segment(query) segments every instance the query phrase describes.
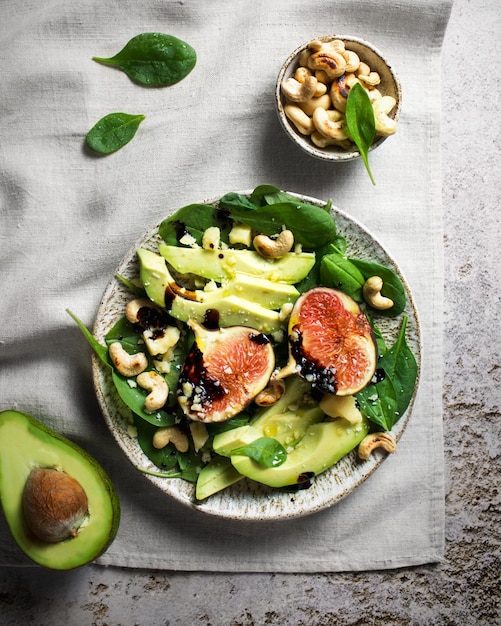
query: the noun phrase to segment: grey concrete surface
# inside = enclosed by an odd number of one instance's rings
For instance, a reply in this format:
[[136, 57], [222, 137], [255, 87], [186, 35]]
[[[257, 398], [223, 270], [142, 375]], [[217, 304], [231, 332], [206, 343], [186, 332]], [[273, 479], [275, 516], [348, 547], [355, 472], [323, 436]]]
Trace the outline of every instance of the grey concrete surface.
[[327, 575], [214, 574], [135, 571], [89, 567], [65, 574], [29, 568], [4, 568], [0, 570], [0, 625], [144, 625], [257, 626], [398, 625], [421, 626], [444, 625], [492, 625], [501, 623], [499, 577], [500, 572], [499, 453], [501, 367], [499, 328], [499, 297], [501, 176], [498, 159], [501, 136], [499, 119], [501, 14], [497, 0], [456, 0], [446, 35], [443, 53], [443, 199], [445, 212], [446, 292], [444, 415], [446, 470], [446, 554], [442, 564], [394, 571]]

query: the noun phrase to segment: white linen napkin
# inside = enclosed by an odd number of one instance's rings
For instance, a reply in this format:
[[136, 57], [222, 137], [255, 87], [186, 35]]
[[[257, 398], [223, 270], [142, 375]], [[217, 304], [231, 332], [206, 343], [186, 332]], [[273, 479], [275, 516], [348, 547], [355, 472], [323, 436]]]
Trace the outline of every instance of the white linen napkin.
[[[0, 410], [14, 408], [31, 414], [87, 449], [107, 469], [119, 492], [123, 517], [116, 540], [98, 562], [104, 565], [195, 571], [323, 572], [393, 568], [438, 561], [443, 557], [444, 513], [442, 438], [442, 327], [443, 293], [441, 185], [439, 142], [441, 44], [452, 0], [318, 0], [313, 4], [295, 0], [172, 1], [94, 0], [41, 2], [5, 0], [0, 4], [0, 268]], [[231, 191], [250, 189], [262, 183], [328, 200], [364, 224], [397, 260], [412, 289], [420, 318], [424, 347], [422, 380], [414, 411], [397, 450], [365, 483], [331, 509], [291, 521], [250, 523], [221, 520], [189, 510], [158, 491], [129, 464], [105, 427], [92, 387], [90, 350], [64, 309], [70, 308], [91, 328], [103, 290], [129, 246], [173, 209]], [[273, 90], [279, 67], [293, 49], [319, 35], [353, 35], [367, 39], [385, 53], [400, 77], [404, 98], [398, 133], [370, 156], [377, 185], [372, 186], [361, 162], [332, 165], [305, 156], [283, 135], [274, 109]], [[197, 66], [187, 78], [172, 87], [151, 90], [134, 84], [122, 73], [91, 61], [92, 56], [113, 56], [135, 34], [154, 31], [168, 33], [189, 42], [198, 52]], [[84, 147], [85, 134], [99, 118], [115, 110], [147, 116], [132, 142], [113, 155], [96, 159]], [[27, 564], [1, 520], [0, 525], [0, 564]]]

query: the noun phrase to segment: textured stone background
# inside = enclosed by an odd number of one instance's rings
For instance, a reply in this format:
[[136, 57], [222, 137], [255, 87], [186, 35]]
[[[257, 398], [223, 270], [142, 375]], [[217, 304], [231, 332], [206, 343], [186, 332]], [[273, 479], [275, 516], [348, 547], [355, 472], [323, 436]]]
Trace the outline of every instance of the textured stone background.
[[500, 563], [499, 471], [500, 395], [501, 381], [499, 323], [500, 212], [501, 194], [499, 159], [501, 136], [499, 117], [501, 12], [497, 0], [455, 0], [443, 52], [443, 198], [445, 211], [446, 305], [444, 415], [446, 470], [446, 552], [443, 564], [386, 572], [325, 575], [250, 575], [158, 573], [91, 567], [68, 573], [9, 568], [0, 569], [0, 624], [71, 625], [175, 625], [226, 626], [288, 625], [303, 626], [359, 625], [460, 626], [501, 624], [499, 583]]

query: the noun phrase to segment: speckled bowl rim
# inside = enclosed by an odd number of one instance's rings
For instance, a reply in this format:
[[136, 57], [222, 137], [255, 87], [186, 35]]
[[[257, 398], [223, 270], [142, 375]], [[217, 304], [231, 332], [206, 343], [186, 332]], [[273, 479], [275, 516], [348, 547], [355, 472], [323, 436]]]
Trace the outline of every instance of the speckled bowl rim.
[[[334, 505], [364, 482], [383, 462], [388, 455], [382, 450], [376, 450], [368, 461], [360, 462], [354, 450], [324, 473], [316, 477], [310, 488], [292, 493], [284, 490], [272, 489], [245, 479], [201, 502], [196, 501], [194, 485], [180, 479], [164, 479], [140, 473], [163, 493], [184, 505], [205, 514], [227, 519], [246, 521], [277, 521], [310, 515]], [[416, 356], [419, 374], [421, 370], [422, 346], [418, 314], [408, 284], [396, 262], [362, 224], [336, 207], [331, 207], [338, 231], [347, 238], [349, 255], [372, 260], [389, 265], [400, 277], [407, 293], [408, 303], [404, 313], [408, 316], [407, 339]], [[133, 466], [155, 470], [155, 467], [142, 451], [137, 442], [127, 431], [131, 421], [131, 412], [117, 396], [109, 370], [94, 354], [92, 364], [94, 387], [104, 419], [115, 441]], [[119, 318], [123, 316], [126, 302], [131, 299], [131, 292], [115, 277], [116, 273], [131, 279], [138, 276], [138, 265], [136, 251], [140, 246], [154, 250], [160, 240], [158, 235], [159, 222], [130, 247], [106, 287], [97, 312], [93, 333], [97, 340], [104, 344], [104, 336]], [[378, 327], [387, 341], [395, 341], [401, 322], [401, 315], [396, 318], [378, 317]], [[400, 439], [410, 418], [418, 388], [418, 384], [408, 409], [392, 430], [396, 440]], [[288, 191], [302, 201], [325, 207], [326, 201]], [[203, 204], [217, 204], [220, 197], [202, 200]], [[249, 195], [250, 191], [240, 192]]]
[[[281, 90], [281, 84], [284, 78], [292, 75], [295, 68], [295, 64], [300, 53], [307, 48], [311, 40], [296, 48], [288, 57], [280, 69], [275, 86], [275, 103], [280, 123], [287, 136], [299, 147], [308, 154], [316, 158], [333, 163], [346, 162], [360, 158], [360, 152], [356, 149], [347, 151], [340, 147], [332, 146], [323, 149], [315, 146], [308, 137], [300, 134], [286, 116], [284, 110], [285, 99]], [[385, 90], [385, 94], [392, 95], [396, 98], [397, 104], [389, 116], [398, 122], [402, 104], [402, 90], [400, 81], [394, 68], [379, 49], [363, 38], [347, 35], [326, 35], [314, 38], [323, 41], [329, 41], [333, 39], [339, 39], [348, 44], [352, 44], [356, 48], [365, 48], [367, 52], [377, 58], [382, 65], [386, 67], [386, 79], [390, 80], [391, 86], [389, 90]], [[383, 143], [389, 137], [380, 137], [369, 147], [369, 152], [373, 151]]]

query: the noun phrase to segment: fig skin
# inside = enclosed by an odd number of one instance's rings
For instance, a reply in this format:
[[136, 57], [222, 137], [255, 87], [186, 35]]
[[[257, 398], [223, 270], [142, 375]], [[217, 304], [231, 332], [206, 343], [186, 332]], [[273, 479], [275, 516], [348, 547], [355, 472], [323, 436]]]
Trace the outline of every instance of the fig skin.
[[35, 468], [28, 477], [23, 494], [22, 501], [23, 510], [26, 522], [30, 530], [39, 540], [49, 543], [57, 543], [76, 536], [78, 530], [88, 514], [88, 500], [85, 492], [79, 483], [65, 472], [51, 468]]

